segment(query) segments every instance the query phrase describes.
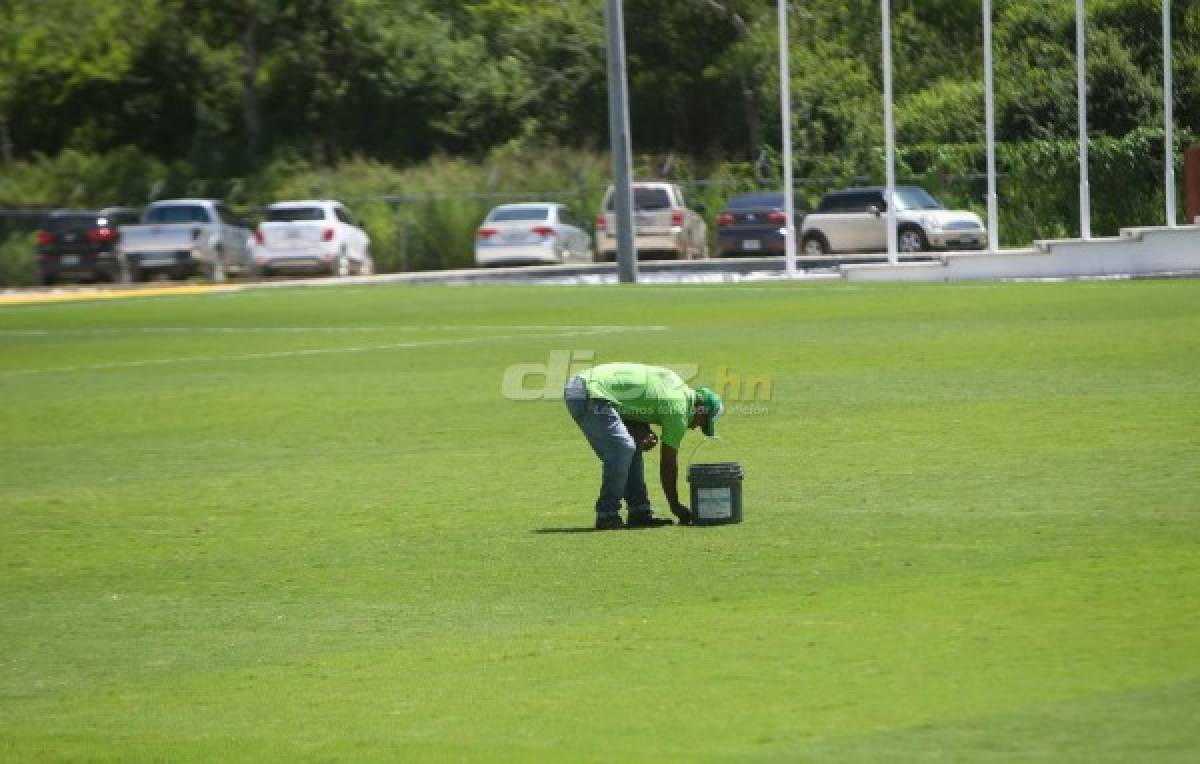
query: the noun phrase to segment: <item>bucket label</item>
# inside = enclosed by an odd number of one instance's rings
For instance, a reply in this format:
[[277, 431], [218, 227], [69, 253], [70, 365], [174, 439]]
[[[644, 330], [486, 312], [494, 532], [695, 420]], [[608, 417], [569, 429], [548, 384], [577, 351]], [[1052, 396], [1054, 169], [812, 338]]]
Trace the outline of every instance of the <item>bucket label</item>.
[[698, 505], [696, 509], [699, 517], [705, 519], [726, 519], [732, 517], [732, 490], [726, 486], [718, 488], [697, 488]]

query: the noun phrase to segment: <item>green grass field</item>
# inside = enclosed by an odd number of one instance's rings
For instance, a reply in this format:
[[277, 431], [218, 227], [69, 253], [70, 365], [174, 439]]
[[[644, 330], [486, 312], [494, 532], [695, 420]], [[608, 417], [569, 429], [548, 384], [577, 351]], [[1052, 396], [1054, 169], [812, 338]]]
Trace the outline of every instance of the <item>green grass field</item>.
[[[326, 287], [0, 308], [0, 760], [683, 761], [1195, 761], [1200, 730], [1200, 281], [854, 287], [836, 284], [613, 288]], [[740, 461], [746, 471], [742, 525], [598, 533], [538, 532], [588, 527], [600, 468], [558, 399], [519, 401], [501, 395], [506, 368], [549, 362], [554, 351], [699, 368], [698, 384], [713, 384], [718, 373], [769, 382], [722, 420], [722, 439], [698, 451], [696, 461]], [[655, 453], [647, 461], [653, 496], [661, 502]]]

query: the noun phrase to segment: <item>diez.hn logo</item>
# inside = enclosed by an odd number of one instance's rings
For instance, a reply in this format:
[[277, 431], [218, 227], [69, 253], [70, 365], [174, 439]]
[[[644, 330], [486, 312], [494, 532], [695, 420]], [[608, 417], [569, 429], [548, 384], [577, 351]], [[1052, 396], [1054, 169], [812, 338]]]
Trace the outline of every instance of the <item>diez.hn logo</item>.
[[[515, 401], [551, 400], [560, 398], [569, 379], [585, 369], [598, 364], [593, 350], [551, 350], [546, 361], [513, 364], [506, 368], [502, 378], [501, 393], [504, 398]], [[663, 363], [677, 373], [684, 383], [694, 387], [706, 383], [728, 403], [765, 402], [771, 400], [773, 390], [771, 376], [736, 373], [725, 364], [717, 364], [710, 381], [703, 375], [699, 363]]]

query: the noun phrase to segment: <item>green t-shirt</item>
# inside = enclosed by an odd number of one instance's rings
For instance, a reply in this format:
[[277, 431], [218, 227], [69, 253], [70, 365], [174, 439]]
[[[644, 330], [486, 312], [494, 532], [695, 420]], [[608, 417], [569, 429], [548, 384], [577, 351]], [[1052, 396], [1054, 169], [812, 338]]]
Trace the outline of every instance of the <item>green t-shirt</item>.
[[665, 368], [634, 363], [611, 363], [594, 367], [580, 373], [586, 384], [589, 398], [611, 401], [622, 418], [662, 426], [661, 440], [665, 444], [678, 449], [688, 428], [694, 405], [694, 393], [674, 371]]

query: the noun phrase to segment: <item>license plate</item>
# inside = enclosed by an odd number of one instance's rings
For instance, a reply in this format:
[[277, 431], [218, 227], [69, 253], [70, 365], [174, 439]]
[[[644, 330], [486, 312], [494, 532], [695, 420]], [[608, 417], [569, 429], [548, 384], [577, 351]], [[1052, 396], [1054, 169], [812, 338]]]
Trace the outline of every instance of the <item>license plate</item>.
[[295, 230], [288, 230], [285, 237], [291, 240], [299, 239], [300, 235], [300, 232]]
[[66, 266], [71, 266], [78, 265], [80, 261], [78, 256], [74, 255], [67, 255], [61, 257], [61, 265]]
[[743, 240], [743, 249], [749, 251], [756, 251], [761, 249], [761, 242], [758, 240]]

